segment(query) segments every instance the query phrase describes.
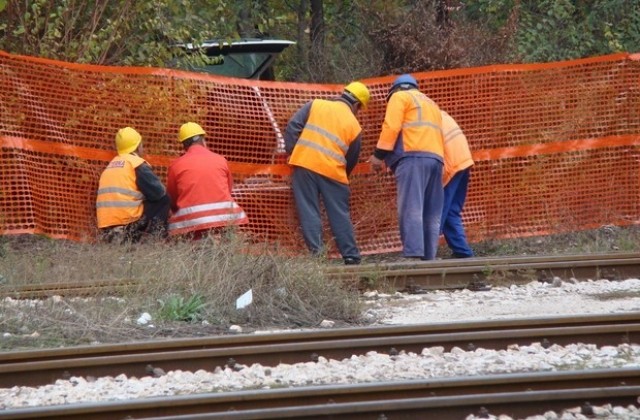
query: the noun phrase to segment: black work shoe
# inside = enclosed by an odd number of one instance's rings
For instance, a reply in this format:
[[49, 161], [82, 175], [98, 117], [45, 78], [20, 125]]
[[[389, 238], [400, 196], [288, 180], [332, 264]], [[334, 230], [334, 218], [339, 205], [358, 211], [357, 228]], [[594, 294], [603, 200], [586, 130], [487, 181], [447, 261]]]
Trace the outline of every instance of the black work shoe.
[[452, 255], [453, 258], [459, 258], [457, 259], [466, 258], [471, 258], [475, 255], [466, 255], [454, 253]]
[[359, 265], [361, 262], [362, 261], [358, 258], [350, 257], [345, 257], [344, 260], [344, 264], [347, 265]]

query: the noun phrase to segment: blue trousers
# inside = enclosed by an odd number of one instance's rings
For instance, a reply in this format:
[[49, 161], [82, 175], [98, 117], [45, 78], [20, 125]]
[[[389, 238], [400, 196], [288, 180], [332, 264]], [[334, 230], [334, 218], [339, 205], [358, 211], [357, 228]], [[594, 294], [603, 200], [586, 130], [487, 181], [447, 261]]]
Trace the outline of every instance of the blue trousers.
[[457, 172], [444, 188], [444, 202], [441, 227], [441, 233], [443, 234], [447, 244], [453, 253], [454, 257], [460, 258], [473, 257], [473, 252], [467, 242], [461, 215], [466, 198], [470, 173], [470, 167], [464, 170]]
[[320, 196], [325, 207], [328, 219], [338, 250], [343, 258], [361, 259], [360, 253], [356, 244], [353, 226], [350, 216], [350, 190], [349, 186], [338, 182], [301, 167], [294, 166], [292, 178], [292, 188], [297, 209], [303, 237], [308, 248], [315, 255], [322, 253], [324, 248], [320, 204]]
[[442, 182], [443, 163], [431, 157], [408, 156], [401, 158], [394, 170], [397, 186], [397, 199], [400, 233], [403, 249], [402, 253], [404, 257], [418, 257], [428, 260], [435, 259], [438, 247], [440, 224], [444, 196]]

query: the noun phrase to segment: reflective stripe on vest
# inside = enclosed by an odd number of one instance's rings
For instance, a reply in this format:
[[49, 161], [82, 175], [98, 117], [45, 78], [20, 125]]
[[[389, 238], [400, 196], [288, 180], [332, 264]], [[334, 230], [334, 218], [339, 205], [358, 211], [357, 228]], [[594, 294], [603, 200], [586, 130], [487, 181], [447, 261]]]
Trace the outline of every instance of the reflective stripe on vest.
[[454, 128], [450, 130], [446, 133], [444, 133], [444, 140], [445, 144], [455, 139], [458, 135], [462, 134], [462, 130], [458, 127], [454, 127]]
[[411, 100], [413, 101], [416, 107], [417, 111], [417, 120], [402, 124], [403, 129], [407, 128], [420, 127], [429, 127], [434, 129], [441, 132], [441, 127], [434, 123], [430, 121], [425, 120], [423, 113], [423, 108], [417, 96], [418, 95], [431, 104], [436, 105], [432, 100], [425, 95], [418, 91], [409, 91]]
[[321, 146], [311, 141], [303, 139], [300, 139], [297, 144], [301, 144], [314, 149], [326, 155], [330, 156], [336, 160], [346, 165], [346, 158], [342, 155], [338, 154], [331, 150]]
[[133, 191], [128, 189], [116, 187], [107, 187], [103, 188], [100, 188], [97, 192], [98, 195], [103, 194], [114, 193], [118, 193], [126, 195], [129, 195], [137, 199], [141, 200], [145, 197], [144, 196], [141, 192], [137, 191]]
[[197, 205], [181, 209], [173, 217], [169, 224], [169, 230], [171, 234], [178, 234], [187, 232], [215, 227], [222, 227], [230, 225], [244, 224], [248, 222], [247, 216], [237, 203], [233, 201], [220, 202]]
[[348, 184], [346, 169], [347, 161], [345, 156], [352, 142], [357, 138], [361, 131], [360, 125], [347, 104], [343, 102], [318, 99], [312, 102], [307, 121], [293, 150], [289, 161], [291, 165], [299, 166], [344, 184]]
[[108, 194], [119, 194], [132, 197], [136, 200], [132, 201], [99, 201], [95, 204], [97, 208], [118, 207], [137, 207], [141, 205], [144, 198], [144, 195], [138, 191], [134, 191], [122, 188], [116, 187], [107, 187], [98, 189], [97, 196], [102, 196]]
[[146, 161], [135, 155], [128, 154], [117, 156], [113, 159], [101, 175], [96, 200], [96, 208], [97, 220], [99, 228], [129, 224], [138, 220], [142, 216], [144, 195], [137, 189], [135, 169]]

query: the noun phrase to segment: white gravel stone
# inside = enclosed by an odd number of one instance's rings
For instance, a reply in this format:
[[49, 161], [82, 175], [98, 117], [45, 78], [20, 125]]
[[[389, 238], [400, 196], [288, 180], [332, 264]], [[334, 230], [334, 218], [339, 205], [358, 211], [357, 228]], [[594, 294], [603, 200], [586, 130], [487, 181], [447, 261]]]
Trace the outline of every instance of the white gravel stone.
[[243, 328], [241, 326], [237, 325], [232, 325], [229, 327], [229, 331], [232, 333], [238, 333], [238, 334], [243, 332]]
[[320, 324], [320, 328], [333, 328], [335, 324], [335, 321], [327, 320], [323, 320]]
[[640, 279], [630, 279], [623, 281], [613, 281], [605, 280], [580, 282], [573, 284], [565, 281], [558, 287], [545, 283], [535, 281], [522, 286], [494, 287], [489, 291], [473, 292], [468, 290], [450, 291], [438, 291], [417, 295], [406, 295], [392, 300], [379, 297], [374, 301], [365, 300], [371, 308], [369, 313], [376, 316], [379, 324], [443, 323], [470, 320], [491, 320], [524, 317], [541, 317], [632, 312], [640, 311]]
[[149, 313], [145, 312], [140, 315], [140, 317], [136, 320], [137, 324], [142, 325], [146, 325], [152, 320], [152, 316]]

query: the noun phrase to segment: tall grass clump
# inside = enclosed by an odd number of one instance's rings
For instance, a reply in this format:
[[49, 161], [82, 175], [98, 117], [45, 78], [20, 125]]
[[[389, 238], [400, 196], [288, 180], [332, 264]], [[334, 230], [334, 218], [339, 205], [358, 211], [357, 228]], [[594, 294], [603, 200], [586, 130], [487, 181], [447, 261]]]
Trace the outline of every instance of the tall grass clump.
[[[326, 274], [327, 262], [307, 257], [280, 256], [266, 247], [252, 244], [239, 233], [229, 232], [224, 235], [207, 237], [199, 241], [177, 241], [119, 245], [111, 244], [83, 244], [34, 236], [4, 239], [0, 256], [0, 286], [6, 290], [33, 284], [93, 284], [107, 280], [124, 280], [125, 284], [114, 290], [99, 289], [81, 297], [55, 297], [39, 300], [0, 299], [0, 348], [11, 348], [123, 341], [127, 340], [212, 334], [227, 331], [232, 324], [240, 324], [244, 329], [316, 327], [326, 318], [342, 325], [359, 323], [361, 312], [358, 293], [355, 287], [332, 279]], [[252, 304], [240, 309], [236, 308], [236, 300], [250, 289], [253, 296]], [[144, 312], [150, 315], [150, 322], [140, 323], [139, 318]]]
[[[137, 257], [127, 262], [132, 276], [141, 280], [139, 287], [133, 296], [145, 295], [145, 299], [139, 302], [140, 307], [145, 307], [150, 311], [158, 311], [154, 302], [166, 302], [170, 298], [187, 300], [198, 295], [203, 304], [199, 311], [199, 317], [212, 324], [225, 325], [236, 323], [258, 327], [309, 327], [318, 325], [323, 319], [352, 323], [358, 321], [359, 315], [358, 293], [347, 285], [331, 279], [325, 273], [326, 264], [316, 259], [300, 257], [286, 257], [272, 253], [262, 246], [251, 246], [239, 235], [233, 233], [222, 236], [211, 236], [196, 242], [178, 242], [169, 247], [148, 248], [146, 258]], [[253, 302], [243, 309], [236, 309], [236, 300], [248, 290], [252, 290]]]

